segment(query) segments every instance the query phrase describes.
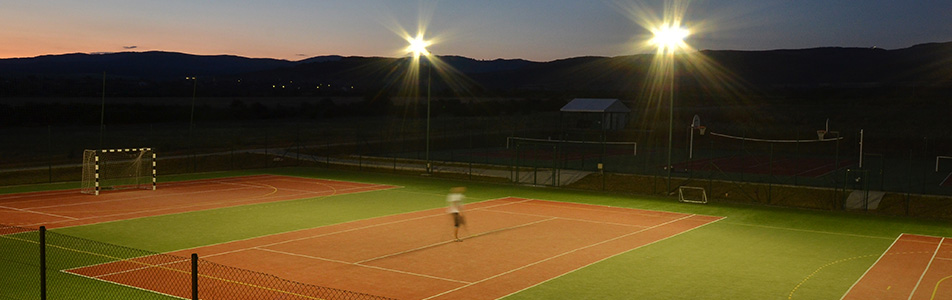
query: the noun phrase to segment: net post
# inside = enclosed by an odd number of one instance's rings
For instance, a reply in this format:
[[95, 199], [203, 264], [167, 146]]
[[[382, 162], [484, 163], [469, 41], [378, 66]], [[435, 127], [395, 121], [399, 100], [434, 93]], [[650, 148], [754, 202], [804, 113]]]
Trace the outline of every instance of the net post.
[[198, 293], [198, 253], [192, 253], [191, 256], [191, 300], [199, 300]]
[[152, 151], [152, 190], [156, 190], [156, 175], [157, 177], [156, 168], [156, 155], [154, 151], [153, 152], [151, 148], [147, 148], [151, 153]]
[[95, 157], [94, 159], [95, 163], [95, 174], [94, 178], [95, 184], [94, 190], [95, 189], [94, 195], [99, 195], [100, 187], [100, 160], [99, 153], [98, 151], [94, 153]]
[[39, 226], [39, 242], [40, 268], [40, 300], [47, 300], [47, 276], [46, 271], [47, 267], [46, 254], [46, 230], [45, 226]]

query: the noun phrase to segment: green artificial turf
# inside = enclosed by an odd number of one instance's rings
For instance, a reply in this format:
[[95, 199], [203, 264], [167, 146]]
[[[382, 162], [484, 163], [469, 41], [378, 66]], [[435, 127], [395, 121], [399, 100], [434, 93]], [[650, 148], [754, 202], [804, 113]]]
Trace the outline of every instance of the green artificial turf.
[[[890, 245], [900, 233], [951, 236], [950, 228], [945, 222], [821, 211], [711, 203], [706, 205], [680, 203], [673, 199], [497, 184], [465, 182], [435, 178], [303, 168], [266, 170], [272, 174], [364, 182], [400, 186], [395, 189], [240, 206], [57, 229], [54, 232], [150, 251], [166, 252], [363, 219], [443, 207], [447, 190], [453, 186], [466, 185], [468, 202], [500, 198], [508, 196], [719, 216], [724, 219], [668, 239], [621, 254], [509, 296], [507, 299], [839, 299]], [[213, 173], [165, 178], [166, 181], [255, 174], [251, 171], [239, 172]], [[19, 187], [0, 192], [31, 190], [39, 187]]]

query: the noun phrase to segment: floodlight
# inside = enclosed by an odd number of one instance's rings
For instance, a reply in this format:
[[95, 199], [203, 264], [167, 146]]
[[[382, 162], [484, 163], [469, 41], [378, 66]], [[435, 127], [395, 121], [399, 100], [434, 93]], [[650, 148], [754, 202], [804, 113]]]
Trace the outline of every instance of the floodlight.
[[680, 48], [685, 48], [686, 46], [684, 39], [690, 35], [690, 31], [675, 25], [664, 25], [656, 29], [652, 30], [654, 36], [650, 41], [650, 43], [658, 47], [659, 52], [671, 51], [672, 52]]
[[407, 47], [407, 51], [413, 53], [415, 57], [417, 57], [422, 54], [423, 55], [427, 55], [431, 54], [426, 49], [432, 42], [423, 40], [422, 36], [419, 35], [414, 38], [407, 38], [408, 43], [409, 41], [409, 46]]

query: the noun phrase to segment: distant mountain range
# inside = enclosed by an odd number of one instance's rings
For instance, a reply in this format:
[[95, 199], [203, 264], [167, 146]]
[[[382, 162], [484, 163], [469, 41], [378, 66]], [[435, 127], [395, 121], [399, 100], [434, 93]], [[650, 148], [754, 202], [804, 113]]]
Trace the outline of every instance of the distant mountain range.
[[[268, 94], [268, 88], [291, 87], [300, 92], [287, 91], [281, 95], [308, 95], [321, 86], [344, 87], [363, 92], [396, 89], [400, 87], [399, 79], [407, 75], [408, 58], [321, 56], [298, 61], [252, 58], [225, 55], [207, 56], [155, 51], [100, 54], [77, 54], [49, 55], [30, 58], [0, 59], [0, 96], [57, 96], [95, 94], [90, 82], [100, 81], [104, 72], [110, 79], [115, 94], [160, 96], [164, 93], [179, 94], [185, 77], [200, 77], [205, 95]], [[903, 49], [889, 50], [874, 48], [825, 48], [759, 51], [706, 50], [694, 54], [704, 65], [682, 61], [677, 66], [680, 82], [687, 85], [704, 83], [711, 74], [760, 88], [792, 87], [864, 87], [890, 85], [952, 86], [952, 42], [922, 44]], [[457, 56], [440, 56], [440, 60], [455, 72], [433, 72], [435, 89], [444, 91], [449, 87], [500, 94], [523, 91], [585, 91], [610, 95], [614, 92], [636, 90], [642, 87], [651, 68], [652, 54], [612, 57], [580, 57], [544, 62], [516, 59], [478, 60]], [[425, 65], [421, 77], [427, 74]], [[166, 87], [176, 87], [172, 93]]]

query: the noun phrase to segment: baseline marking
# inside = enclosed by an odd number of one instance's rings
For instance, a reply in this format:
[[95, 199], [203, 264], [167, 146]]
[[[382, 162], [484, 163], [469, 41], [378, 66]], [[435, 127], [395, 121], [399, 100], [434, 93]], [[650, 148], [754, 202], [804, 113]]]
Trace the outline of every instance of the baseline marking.
[[531, 263], [521, 267], [497, 274], [472, 283], [431, 296], [423, 299], [424, 300], [430, 299], [444, 295], [476, 284], [508, 274], [554, 259], [576, 252], [626, 237], [651, 229], [689, 218], [696, 215], [692, 214], [683, 217], [650, 227], [646, 228], [600, 242], [574, 249], [557, 255]]

